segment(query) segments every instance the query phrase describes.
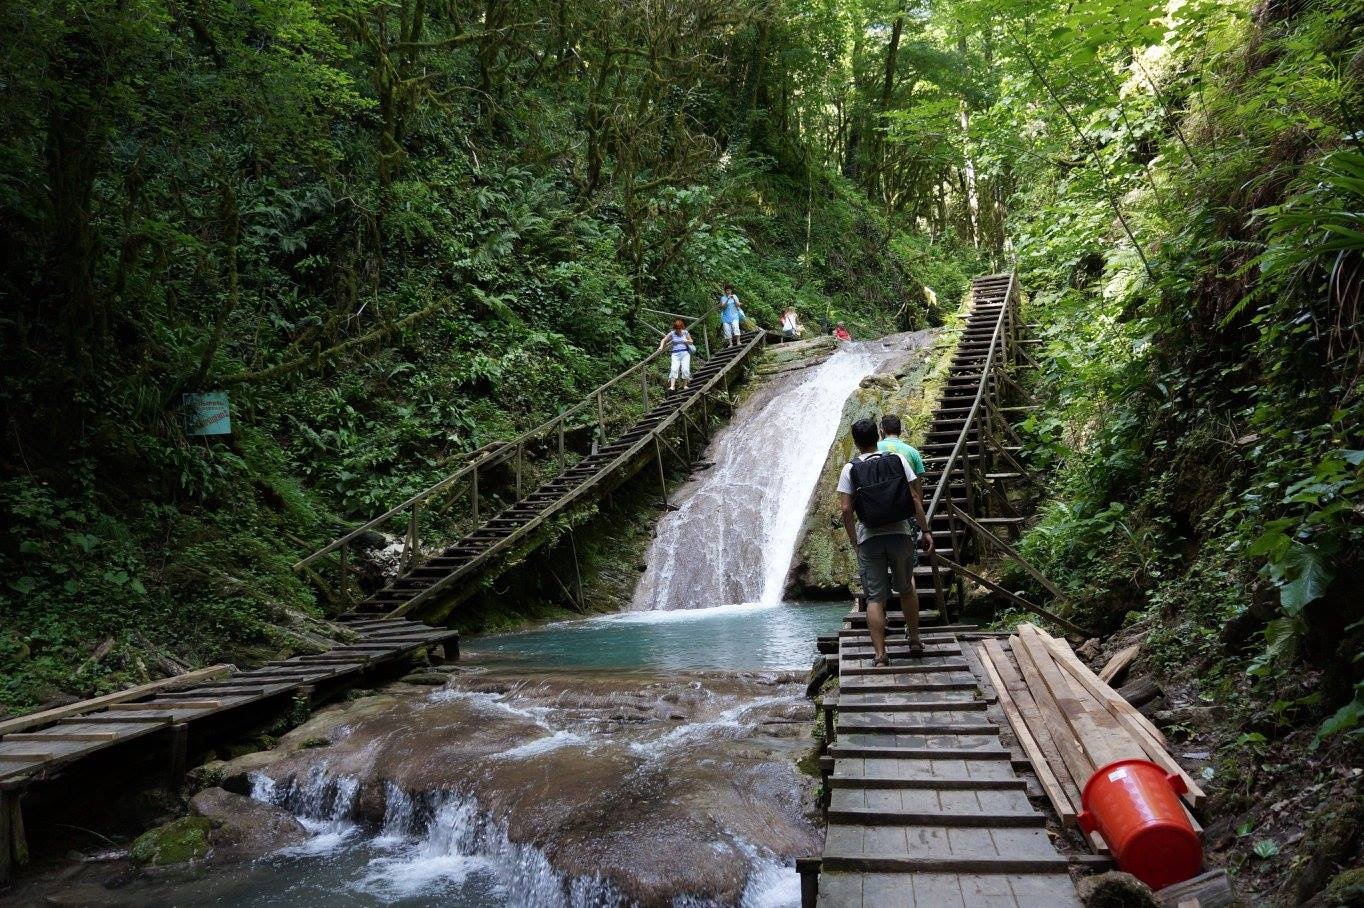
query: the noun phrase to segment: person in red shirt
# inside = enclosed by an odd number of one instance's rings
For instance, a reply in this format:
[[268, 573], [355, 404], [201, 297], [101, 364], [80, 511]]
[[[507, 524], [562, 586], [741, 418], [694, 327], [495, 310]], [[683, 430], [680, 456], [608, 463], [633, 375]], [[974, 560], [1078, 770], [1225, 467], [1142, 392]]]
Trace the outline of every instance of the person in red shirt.
[[852, 337], [844, 325], [844, 323], [840, 321], [832, 334], [840, 341], [851, 341]]

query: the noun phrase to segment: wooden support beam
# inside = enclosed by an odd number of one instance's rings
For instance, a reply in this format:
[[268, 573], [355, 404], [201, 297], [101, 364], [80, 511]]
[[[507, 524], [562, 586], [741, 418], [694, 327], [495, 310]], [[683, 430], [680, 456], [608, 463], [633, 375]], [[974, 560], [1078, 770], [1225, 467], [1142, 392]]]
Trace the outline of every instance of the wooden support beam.
[[172, 726], [169, 753], [169, 761], [167, 781], [169, 788], [173, 791], [178, 791], [183, 785], [185, 780], [188, 748], [188, 723], [180, 722]]
[[931, 557], [942, 564], [950, 570], [970, 579], [996, 592], [1026, 609], [1049, 619], [1082, 635], [1087, 635], [1085, 631], [1066, 619], [1061, 617], [1005, 588], [991, 580], [935, 552]]
[[1128, 646], [1119, 651], [1106, 663], [1098, 674], [1098, 679], [1110, 685], [1116, 680], [1120, 680], [1122, 674], [1135, 659], [1139, 653], [1141, 648], [1140, 642]]
[[29, 852], [25, 830], [21, 803], [23, 792], [21, 786], [0, 786], [0, 883], [7, 882], [16, 868], [29, 862]]

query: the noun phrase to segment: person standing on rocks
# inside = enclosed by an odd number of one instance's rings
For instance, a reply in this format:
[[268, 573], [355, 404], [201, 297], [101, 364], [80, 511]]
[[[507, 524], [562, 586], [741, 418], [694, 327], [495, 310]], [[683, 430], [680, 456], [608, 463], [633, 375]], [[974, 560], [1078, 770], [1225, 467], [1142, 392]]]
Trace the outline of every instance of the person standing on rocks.
[[[851, 436], [859, 454], [842, 468], [837, 487], [842, 523], [857, 554], [861, 584], [867, 600], [867, 621], [876, 666], [890, 665], [886, 650], [886, 605], [891, 589], [888, 574], [893, 573], [895, 588], [900, 590], [911, 656], [921, 655], [924, 649], [919, 635], [917, 597], [913, 595], [914, 532], [911, 519], [917, 520], [920, 526], [928, 526], [921, 495], [916, 488], [916, 475], [908, 460], [899, 453], [878, 453], [879, 430], [873, 419], [863, 418], [851, 425]], [[921, 535], [919, 544], [931, 554], [933, 544], [931, 534]]]
[[719, 300], [723, 333], [727, 347], [739, 343], [741, 332], [741, 323], [745, 316], [741, 308], [732, 284], [726, 283], [723, 288], [723, 292]]
[[788, 305], [785, 309], [781, 318], [781, 325], [783, 341], [787, 342], [797, 340], [801, 330], [801, 326], [794, 307]]
[[[922, 456], [918, 450], [901, 439], [902, 422], [899, 416], [894, 414], [884, 414], [880, 421], [881, 439], [877, 446], [878, 452], [900, 454], [909, 463], [916, 477], [913, 483], [914, 491], [919, 500], [923, 501], [923, 479], [926, 469]], [[907, 587], [896, 587], [903, 600], [906, 594], [912, 602], [912, 607], [905, 607], [907, 634], [912, 640], [917, 638], [917, 625], [919, 606], [916, 586], [912, 581], [912, 570], [918, 564], [917, 548], [910, 563], [911, 581]], [[931, 531], [917, 521], [911, 521], [916, 537]], [[912, 629], [909, 620], [912, 613], [914, 622]]]

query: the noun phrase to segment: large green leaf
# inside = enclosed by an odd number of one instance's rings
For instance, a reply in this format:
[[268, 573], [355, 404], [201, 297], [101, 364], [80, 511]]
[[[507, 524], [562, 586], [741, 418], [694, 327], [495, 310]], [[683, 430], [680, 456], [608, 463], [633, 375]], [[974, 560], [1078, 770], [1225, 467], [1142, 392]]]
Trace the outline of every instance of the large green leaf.
[[1280, 584], [1280, 603], [1287, 614], [1298, 615], [1307, 604], [1323, 596], [1334, 577], [1334, 572], [1323, 556], [1315, 549], [1301, 543], [1294, 543], [1285, 554], [1283, 560], [1270, 566]]

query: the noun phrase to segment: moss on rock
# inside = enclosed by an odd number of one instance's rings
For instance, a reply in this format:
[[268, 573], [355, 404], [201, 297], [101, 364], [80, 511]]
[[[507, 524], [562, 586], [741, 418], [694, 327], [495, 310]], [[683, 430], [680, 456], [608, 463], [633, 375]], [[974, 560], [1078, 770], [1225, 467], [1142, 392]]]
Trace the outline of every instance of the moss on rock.
[[1336, 875], [1327, 886], [1324, 893], [1325, 904], [1329, 906], [1359, 906], [1364, 905], [1364, 867], [1356, 867]]
[[205, 817], [187, 816], [154, 828], [142, 834], [133, 844], [130, 853], [133, 863], [143, 866], [163, 866], [182, 863], [200, 858], [206, 855], [210, 847], [209, 833], [215, 826], [213, 821]]

